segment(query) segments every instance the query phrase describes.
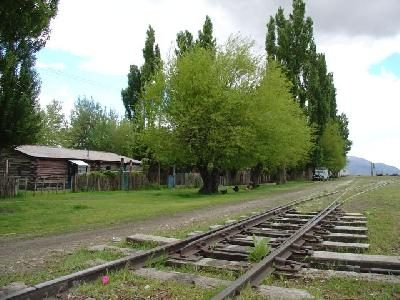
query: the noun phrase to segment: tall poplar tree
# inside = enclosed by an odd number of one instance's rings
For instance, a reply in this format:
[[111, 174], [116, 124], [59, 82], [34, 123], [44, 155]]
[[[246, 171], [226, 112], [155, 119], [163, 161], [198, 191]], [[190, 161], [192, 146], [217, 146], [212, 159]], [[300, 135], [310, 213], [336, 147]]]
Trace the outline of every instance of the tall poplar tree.
[[128, 88], [122, 89], [121, 94], [124, 106], [125, 106], [126, 115], [128, 119], [132, 119], [136, 117], [137, 102], [139, 102], [141, 91], [142, 86], [141, 81], [141, 74], [140, 70], [137, 65], [130, 65], [130, 71], [128, 74]]
[[[315, 143], [314, 152], [312, 156], [311, 166], [315, 167], [323, 165], [324, 161], [321, 144], [321, 138], [327, 125], [331, 120], [338, 121], [336, 102], [336, 91], [333, 79], [333, 74], [328, 72], [324, 54], [317, 52], [313, 34], [313, 22], [310, 17], [306, 17], [305, 10], [305, 2], [302, 0], [293, 0], [292, 8], [292, 12], [286, 19], [283, 9], [279, 8], [275, 16], [270, 18], [267, 24], [267, 30], [265, 46], [267, 53], [268, 60], [275, 60], [282, 66], [288, 78], [292, 83], [292, 87], [291, 91], [295, 99], [306, 112], [310, 126], [315, 127]], [[351, 145], [350, 141], [346, 140], [346, 145]]]
[[177, 35], [176, 41], [177, 45], [177, 49], [175, 49], [175, 53], [177, 57], [178, 57], [184, 54], [184, 53], [192, 48], [194, 44], [193, 37], [193, 35], [187, 30], [183, 31], [180, 31]]
[[146, 35], [145, 45], [143, 49], [144, 64], [140, 68], [136, 65], [131, 65], [128, 75], [128, 87], [122, 90], [121, 93], [122, 98], [125, 108], [127, 117], [130, 119], [136, 119], [138, 112], [138, 104], [145, 85], [162, 65], [160, 50], [158, 44], [155, 44], [155, 32], [151, 25], [149, 25]]
[[209, 16], [207, 14], [202, 30], [199, 30], [198, 35], [198, 39], [196, 40], [196, 44], [202, 48], [210, 50], [215, 51], [216, 47], [216, 40], [213, 36], [213, 25], [211, 20]]
[[40, 90], [40, 80], [35, 70], [36, 52], [43, 48], [49, 36], [50, 31], [49, 27], [50, 21], [57, 13], [58, 0], [2, 0], [0, 6], [0, 149], [16, 145], [35, 142], [40, 128], [40, 111], [38, 103], [38, 98]]

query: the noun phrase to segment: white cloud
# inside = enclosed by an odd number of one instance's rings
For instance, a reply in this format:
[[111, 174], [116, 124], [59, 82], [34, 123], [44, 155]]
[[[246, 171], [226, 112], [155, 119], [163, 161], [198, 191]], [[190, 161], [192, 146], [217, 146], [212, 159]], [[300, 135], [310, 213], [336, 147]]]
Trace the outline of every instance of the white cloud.
[[369, 69], [371, 65], [375, 64], [395, 52], [400, 52], [400, 36], [378, 40], [364, 37], [352, 38], [332, 38], [322, 37], [319, 49], [326, 53], [328, 68], [334, 72], [335, 83], [337, 90], [337, 100], [339, 110], [345, 112], [350, 120], [350, 137], [354, 143], [351, 151], [352, 155], [360, 156], [376, 162], [383, 162], [394, 165], [400, 166], [400, 159], [398, 155], [400, 148], [400, 130], [398, 119], [398, 113], [400, 109], [400, 79], [389, 73], [384, 73], [377, 75], [370, 74]]
[[170, 49], [178, 31], [187, 29], [197, 36], [197, 32], [204, 23], [205, 15], [209, 14], [213, 20], [216, 30], [224, 39], [228, 35], [230, 24], [222, 11], [217, 9], [210, 11], [203, 1], [169, 1], [165, 0], [149, 1], [138, 1], [122, 0], [118, 1], [92, 0], [81, 1], [77, 0], [61, 0], [59, 6], [59, 12], [52, 24], [52, 33], [47, 48], [60, 49], [84, 57], [86, 61], [80, 66], [86, 70], [117, 75], [127, 75], [130, 64], [142, 64], [142, 52], [147, 28], [150, 23], [156, 31], [156, 42], [160, 44], [164, 58]]

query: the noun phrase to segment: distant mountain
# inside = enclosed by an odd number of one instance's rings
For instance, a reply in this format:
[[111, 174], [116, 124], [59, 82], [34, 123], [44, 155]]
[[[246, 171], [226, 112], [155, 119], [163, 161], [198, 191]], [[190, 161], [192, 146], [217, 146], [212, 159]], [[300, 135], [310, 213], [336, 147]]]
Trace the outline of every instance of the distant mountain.
[[[371, 162], [365, 159], [353, 156], [348, 156], [347, 159], [347, 164], [346, 169], [348, 174], [351, 175], [371, 175]], [[381, 163], [375, 163], [375, 172], [378, 174], [388, 174], [386, 175], [399, 174], [400, 176], [400, 170], [397, 168], [393, 166], [388, 165]]]

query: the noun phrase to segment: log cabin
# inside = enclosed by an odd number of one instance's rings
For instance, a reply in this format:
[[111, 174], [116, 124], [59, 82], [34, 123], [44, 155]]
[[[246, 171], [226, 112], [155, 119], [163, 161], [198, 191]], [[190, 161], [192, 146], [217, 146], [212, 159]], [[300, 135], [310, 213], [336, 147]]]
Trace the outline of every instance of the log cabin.
[[92, 171], [118, 171], [122, 167], [126, 170], [139, 170], [141, 163], [140, 161], [124, 156], [113, 153], [107, 152], [87, 150], [70, 149], [66, 148], [36, 145], [24, 145], [13, 148], [11, 151], [2, 151], [0, 154], [0, 176], [4, 176], [6, 173], [10, 176], [14, 177], [27, 178], [31, 185], [40, 178], [65, 178], [67, 186], [69, 186], [72, 178], [75, 174], [84, 173]]

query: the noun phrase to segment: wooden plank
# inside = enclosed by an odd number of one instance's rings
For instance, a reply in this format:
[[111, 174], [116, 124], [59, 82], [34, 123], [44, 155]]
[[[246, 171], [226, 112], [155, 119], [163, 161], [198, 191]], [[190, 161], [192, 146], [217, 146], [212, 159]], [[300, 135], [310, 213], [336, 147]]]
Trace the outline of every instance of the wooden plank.
[[347, 220], [361, 221], [365, 221], [367, 220], [365, 216], [349, 216], [343, 215], [345, 216], [340, 217], [340, 220], [344, 220], [349, 221]]
[[363, 216], [363, 214], [361, 213], [352, 213], [348, 212], [343, 215], [348, 216]]
[[128, 236], [126, 239], [127, 242], [133, 242], [131, 243], [140, 242], [152, 242], [158, 245], [164, 245], [175, 242], [179, 241], [179, 239], [152, 235], [140, 234], [133, 234], [135, 235]]
[[312, 214], [308, 214], [292, 213], [287, 213], [289, 214], [285, 214], [284, 217], [289, 218], [305, 218], [309, 219], [314, 217], [316, 215]]
[[335, 226], [332, 228], [327, 229], [332, 232], [341, 233], [345, 233], [362, 234], [366, 234], [368, 231], [369, 230], [365, 227], [346, 226]]
[[365, 226], [367, 225], [367, 221], [354, 221], [348, 220], [350, 221], [333, 221], [327, 222], [325, 223], [330, 223], [339, 226]]
[[362, 254], [346, 253], [341, 253], [325, 251], [314, 251], [311, 256], [311, 259], [318, 262], [340, 262], [345, 264], [354, 265], [367, 265], [371, 267], [386, 267], [392, 269], [400, 269], [400, 256], [371, 255]]
[[308, 223], [309, 219], [303, 218], [288, 218], [282, 217], [275, 220], [279, 223], [285, 223], [300, 224]]
[[229, 285], [230, 281], [220, 279], [212, 278], [194, 274], [177, 272], [175, 271], [162, 271], [152, 268], [141, 268], [133, 271], [137, 275], [143, 277], [148, 278], [165, 281], [176, 281], [181, 283], [190, 284], [204, 288], [214, 288]]
[[195, 261], [175, 259], [169, 259], [167, 260], [167, 264], [174, 266], [192, 265], [193, 266], [207, 268], [224, 269], [229, 270], [238, 271], [246, 269], [250, 266], [250, 262], [240, 261], [236, 261], [222, 260], [210, 258], [202, 258], [196, 261]]
[[400, 284], [400, 276], [390, 275], [375, 274], [369, 273], [364, 273], [345, 271], [326, 270], [322, 270], [310, 268], [303, 268], [299, 273], [299, 275], [307, 279], [318, 279], [339, 278], [348, 278], [372, 282], [379, 282], [389, 284]]
[[365, 251], [369, 249], [369, 244], [365, 243], [349, 243], [339, 242], [327, 241], [323, 241], [320, 245], [322, 248], [330, 250], [348, 250], [361, 251]]
[[[141, 268], [134, 271], [135, 274], [143, 277], [165, 281], [176, 281], [181, 283], [195, 285], [204, 288], [215, 288], [231, 284], [231, 281], [207, 277], [195, 274], [172, 271], [162, 271], [152, 268]], [[286, 299], [291, 300], [310, 299], [314, 299], [314, 297], [304, 290], [299, 289], [260, 285], [257, 289], [258, 293], [260, 293], [263, 298], [270, 299]]]
[[367, 235], [359, 234], [339, 233], [330, 233], [329, 235], [323, 236], [324, 240], [337, 241], [353, 241], [351, 242], [358, 241], [367, 240], [368, 238], [368, 236]]

